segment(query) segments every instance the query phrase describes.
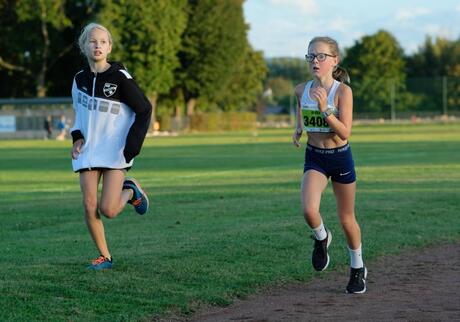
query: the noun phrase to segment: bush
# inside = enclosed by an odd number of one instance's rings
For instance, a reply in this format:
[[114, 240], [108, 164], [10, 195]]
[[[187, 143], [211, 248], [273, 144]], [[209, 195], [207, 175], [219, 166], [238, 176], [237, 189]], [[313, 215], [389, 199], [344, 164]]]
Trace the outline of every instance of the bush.
[[195, 131], [222, 131], [245, 130], [251, 130], [256, 128], [257, 114], [252, 112], [215, 112], [211, 113], [202, 113], [196, 114], [190, 117], [189, 129]]
[[170, 115], [165, 114], [158, 117], [158, 121], [160, 124], [160, 130], [163, 131], [170, 131], [172, 126], [172, 119]]

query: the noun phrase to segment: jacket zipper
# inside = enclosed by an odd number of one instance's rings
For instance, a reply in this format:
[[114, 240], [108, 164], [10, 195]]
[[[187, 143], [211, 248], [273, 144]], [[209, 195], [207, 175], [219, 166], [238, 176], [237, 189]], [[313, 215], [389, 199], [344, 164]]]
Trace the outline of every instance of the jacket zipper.
[[[89, 129], [88, 133], [89, 133], [91, 129], [91, 135], [93, 131], [92, 121], [93, 117], [92, 118], [94, 108], [95, 106], [95, 87], [97, 75], [97, 72], [95, 72], [94, 75], [92, 89], [91, 109], [90, 111], [89, 118]], [[88, 150], [89, 166], [89, 170], [91, 170], [91, 169], [92, 151], [90, 142], [88, 142], [88, 146], [89, 152]]]

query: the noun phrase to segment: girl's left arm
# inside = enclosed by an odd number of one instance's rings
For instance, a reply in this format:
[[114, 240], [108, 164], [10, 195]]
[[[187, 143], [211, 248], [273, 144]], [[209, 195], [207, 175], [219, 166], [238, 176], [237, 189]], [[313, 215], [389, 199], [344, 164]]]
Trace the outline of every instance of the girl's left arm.
[[347, 140], [351, 134], [353, 113], [353, 96], [351, 88], [347, 85], [341, 82], [338, 92], [338, 103], [339, 115], [338, 119], [334, 114], [329, 115], [326, 119], [331, 129], [343, 140]]
[[129, 130], [126, 140], [124, 151], [124, 156], [127, 163], [129, 163], [133, 158], [139, 154], [144, 140], [151, 122], [152, 107], [149, 101], [137, 84], [132, 78], [126, 78], [123, 83], [122, 88], [122, 101], [128, 105], [135, 113], [135, 118], [134, 122]]

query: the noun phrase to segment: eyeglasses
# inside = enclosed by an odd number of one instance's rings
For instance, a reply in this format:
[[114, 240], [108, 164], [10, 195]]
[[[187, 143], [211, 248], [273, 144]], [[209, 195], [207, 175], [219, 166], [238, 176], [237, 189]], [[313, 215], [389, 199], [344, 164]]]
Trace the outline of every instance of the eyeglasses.
[[333, 55], [325, 53], [320, 53], [316, 54], [306, 54], [305, 57], [308, 62], [313, 62], [316, 57], [318, 61], [321, 62], [325, 61], [327, 57], [336, 57], [336, 55]]

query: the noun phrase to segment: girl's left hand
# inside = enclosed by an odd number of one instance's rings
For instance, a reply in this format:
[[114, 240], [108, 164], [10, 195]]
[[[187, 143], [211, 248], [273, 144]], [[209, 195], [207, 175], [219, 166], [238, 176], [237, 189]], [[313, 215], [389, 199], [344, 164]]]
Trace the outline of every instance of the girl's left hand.
[[318, 107], [322, 112], [326, 110], [327, 108], [327, 90], [322, 87], [317, 87], [312, 89], [312, 96], [318, 103]]

